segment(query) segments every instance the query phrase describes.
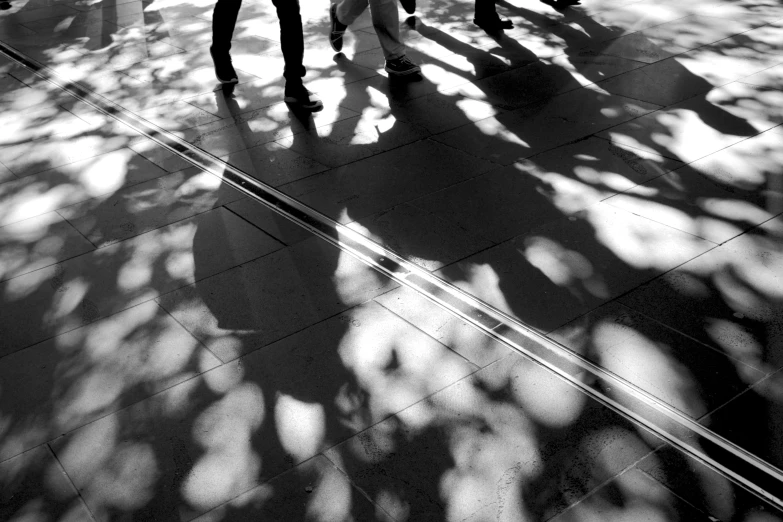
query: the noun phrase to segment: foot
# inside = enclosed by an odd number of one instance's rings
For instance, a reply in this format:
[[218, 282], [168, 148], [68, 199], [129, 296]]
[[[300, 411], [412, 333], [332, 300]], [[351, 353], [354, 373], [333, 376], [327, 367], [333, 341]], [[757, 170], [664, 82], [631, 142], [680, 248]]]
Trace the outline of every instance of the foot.
[[219, 82], [225, 85], [232, 85], [238, 83], [237, 73], [233, 67], [231, 58], [228, 52], [222, 53], [215, 53], [210, 46], [210, 54], [213, 60], [216, 77]]
[[347, 26], [339, 22], [336, 11], [337, 9], [337, 4], [332, 4], [330, 8], [330, 18], [331, 22], [330, 37], [330, 45], [335, 52], [341, 52], [343, 44], [343, 37]]
[[405, 76], [420, 73], [421, 68], [404, 55], [396, 59], [390, 60], [386, 60], [385, 71], [391, 75], [396, 76]]
[[416, 0], [400, 0], [400, 3], [404, 9], [408, 14], [412, 14], [415, 12], [416, 8]]
[[553, 7], [557, 10], [563, 10], [568, 8], [568, 7], [581, 5], [580, 0], [555, 0]]
[[323, 104], [319, 97], [305, 88], [302, 84], [300, 84], [293, 86], [286, 86], [285, 91], [285, 96], [284, 101], [296, 109], [296, 108], [314, 112], [320, 111], [323, 107]]
[[474, 18], [473, 23], [486, 31], [496, 31], [504, 29], [509, 29], [513, 28], [513, 24], [510, 20], [502, 19], [499, 16], [495, 15], [488, 17], [478, 17]]

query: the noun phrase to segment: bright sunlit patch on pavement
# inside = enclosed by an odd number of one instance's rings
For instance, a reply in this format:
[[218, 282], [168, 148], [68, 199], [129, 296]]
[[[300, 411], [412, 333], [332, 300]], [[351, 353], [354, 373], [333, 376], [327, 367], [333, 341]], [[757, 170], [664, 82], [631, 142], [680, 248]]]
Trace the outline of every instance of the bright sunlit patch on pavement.
[[115, 191], [125, 184], [127, 172], [127, 165], [130, 158], [133, 154], [132, 151], [126, 149], [117, 151], [101, 156], [90, 165], [80, 174], [78, 178], [86, 192], [91, 196], [95, 196]]
[[590, 260], [580, 253], [569, 249], [557, 242], [545, 237], [533, 236], [525, 239], [525, 249], [519, 251], [528, 262], [539, 270], [556, 285], [567, 288], [577, 285], [582, 286], [595, 296], [603, 298], [607, 297], [609, 292], [605, 282], [599, 273], [598, 275]]
[[230, 391], [200, 414], [194, 424], [191, 436], [205, 451], [188, 474], [180, 491], [190, 505], [203, 509], [214, 507], [218, 503], [227, 501], [233, 496], [232, 492], [247, 490], [255, 483], [262, 468], [261, 458], [252, 447], [252, 433], [259, 429], [264, 419], [264, 396], [259, 386], [252, 383], [244, 383]]
[[698, 418], [707, 412], [706, 406], [701, 399], [700, 389], [692, 374], [670, 354], [671, 350], [668, 346], [657, 343], [631, 328], [612, 321], [603, 321], [594, 330], [592, 340], [593, 346], [602, 366], [608, 370], [645, 390], [694, 418]]
[[322, 448], [325, 438], [327, 420], [323, 406], [318, 403], [309, 403], [298, 400], [288, 395], [279, 393], [276, 400], [274, 415], [278, 434], [282, 447], [298, 462], [309, 458], [318, 453]]

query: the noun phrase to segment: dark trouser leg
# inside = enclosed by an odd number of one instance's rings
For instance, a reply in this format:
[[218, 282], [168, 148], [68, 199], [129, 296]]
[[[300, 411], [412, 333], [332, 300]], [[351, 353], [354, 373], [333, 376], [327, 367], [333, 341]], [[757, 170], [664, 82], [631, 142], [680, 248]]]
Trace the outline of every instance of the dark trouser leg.
[[475, 5], [474, 18], [478, 19], [489, 20], [496, 18], [495, 0], [475, 0]]
[[212, 47], [213, 52], [217, 54], [228, 53], [231, 47], [231, 41], [235, 27], [239, 10], [241, 6], [242, 0], [217, 0], [213, 14], [212, 32], [213, 30]]
[[284, 74], [287, 84], [301, 84], [301, 78], [305, 76], [306, 71], [303, 65], [304, 48], [302, 23], [299, 4], [299, 0], [272, 0], [277, 12], [281, 33], [281, 44], [285, 65]]

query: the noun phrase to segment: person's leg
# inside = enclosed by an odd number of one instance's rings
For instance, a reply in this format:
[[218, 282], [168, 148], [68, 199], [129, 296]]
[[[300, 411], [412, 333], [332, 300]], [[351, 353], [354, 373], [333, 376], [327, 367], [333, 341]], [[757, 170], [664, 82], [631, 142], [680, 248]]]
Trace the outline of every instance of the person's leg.
[[494, 31], [502, 29], [510, 29], [514, 27], [510, 20], [504, 20], [499, 17], [496, 11], [495, 0], [475, 0], [474, 17], [474, 23], [487, 31]]
[[237, 83], [238, 79], [232, 64], [230, 55], [231, 41], [235, 27], [238, 14], [242, 0], [217, 0], [213, 13], [212, 32], [212, 45], [209, 50], [215, 65], [216, 78], [222, 83]]
[[287, 84], [301, 83], [306, 71], [303, 65], [304, 50], [302, 22], [298, 0], [272, 0], [277, 12], [280, 28], [281, 47], [285, 64], [283, 75]]
[[399, 15], [396, 0], [369, 0], [373, 25], [379, 40], [384, 55], [387, 61], [398, 59], [405, 55], [406, 51], [405, 46], [400, 40]]
[[337, 2], [336, 7], [336, 16], [341, 25], [349, 26], [366, 10], [369, 5], [369, 0], [342, 0]]
[[285, 90], [285, 101], [307, 110], [319, 110], [323, 106], [321, 100], [303, 86], [302, 79], [307, 72], [303, 64], [304, 53], [303, 30], [299, 4], [298, 0], [272, 0], [277, 12], [280, 28], [281, 45], [284, 61], [284, 71], [283, 75], [286, 81]]

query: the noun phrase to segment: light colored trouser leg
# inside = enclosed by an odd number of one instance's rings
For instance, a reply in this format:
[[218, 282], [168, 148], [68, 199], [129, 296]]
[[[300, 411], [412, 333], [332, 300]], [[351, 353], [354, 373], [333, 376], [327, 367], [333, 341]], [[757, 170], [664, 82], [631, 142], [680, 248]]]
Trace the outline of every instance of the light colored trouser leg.
[[399, 58], [405, 54], [405, 45], [400, 41], [399, 16], [397, 5], [397, 0], [342, 0], [337, 5], [337, 17], [340, 22], [346, 25], [350, 25], [370, 6], [373, 24], [385, 57], [387, 60]]

